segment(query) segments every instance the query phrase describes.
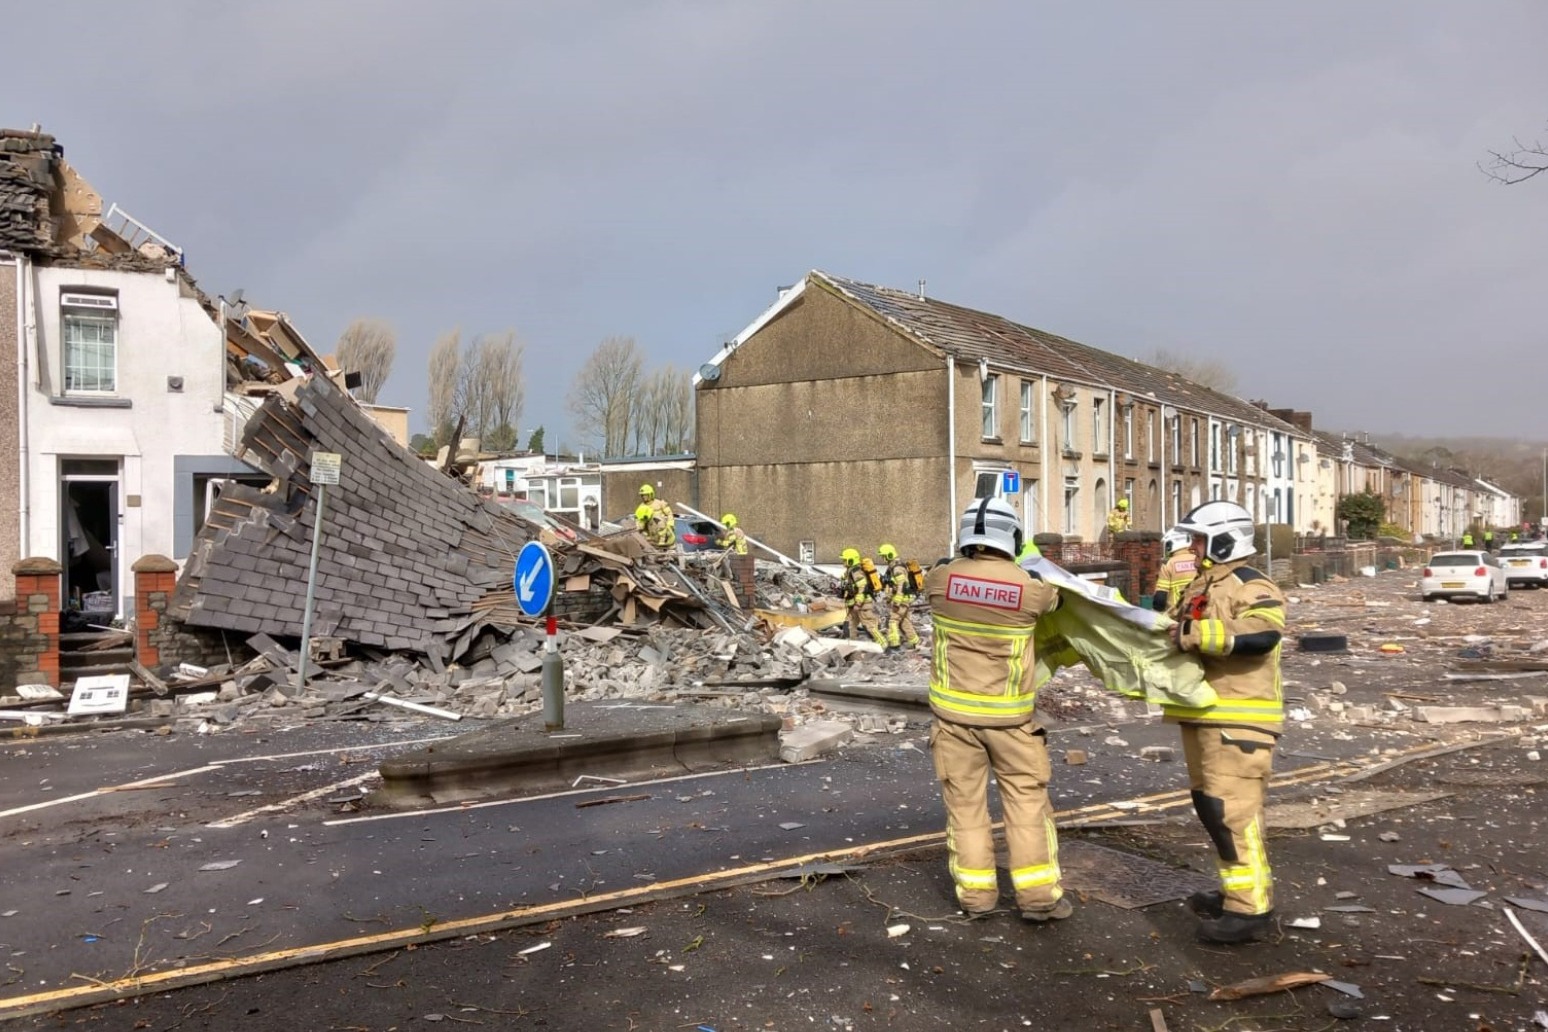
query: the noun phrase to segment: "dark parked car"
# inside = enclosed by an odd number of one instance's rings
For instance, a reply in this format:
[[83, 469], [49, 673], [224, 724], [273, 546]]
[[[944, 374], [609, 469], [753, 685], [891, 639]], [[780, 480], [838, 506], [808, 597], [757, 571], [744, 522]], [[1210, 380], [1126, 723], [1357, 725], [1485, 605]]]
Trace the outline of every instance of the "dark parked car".
[[708, 521], [679, 515], [675, 519], [675, 523], [678, 545], [681, 551], [690, 552], [717, 549], [716, 541], [721, 532], [719, 527]]
[[[716, 541], [722, 532], [714, 522], [677, 514], [675, 518], [675, 529], [679, 551], [691, 552], [717, 549]], [[634, 515], [631, 513], [607, 522], [620, 528], [633, 528], [635, 524]]]

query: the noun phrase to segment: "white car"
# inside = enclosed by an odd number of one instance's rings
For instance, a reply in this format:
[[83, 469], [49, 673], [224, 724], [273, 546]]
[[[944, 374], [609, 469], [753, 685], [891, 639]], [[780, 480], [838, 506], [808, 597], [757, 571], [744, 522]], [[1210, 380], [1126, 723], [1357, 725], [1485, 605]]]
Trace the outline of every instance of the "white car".
[[1423, 569], [1419, 588], [1422, 599], [1427, 602], [1440, 598], [1467, 596], [1491, 603], [1496, 599], [1507, 597], [1509, 588], [1506, 572], [1497, 558], [1488, 552], [1470, 550], [1438, 553], [1432, 556]]
[[1510, 586], [1527, 585], [1538, 588], [1548, 584], [1548, 542], [1542, 541], [1508, 543], [1500, 549], [1499, 560], [1507, 575], [1507, 581]]

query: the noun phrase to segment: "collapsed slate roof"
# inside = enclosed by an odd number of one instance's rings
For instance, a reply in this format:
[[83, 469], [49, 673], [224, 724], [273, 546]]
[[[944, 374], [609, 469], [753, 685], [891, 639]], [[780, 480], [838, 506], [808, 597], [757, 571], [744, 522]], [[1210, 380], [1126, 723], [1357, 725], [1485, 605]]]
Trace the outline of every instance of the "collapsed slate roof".
[[326, 491], [313, 633], [393, 650], [410, 650], [449, 659], [447, 639], [472, 612], [474, 602], [499, 585], [509, 585], [516, 553], [535, 531], [515, 513], [483, 500], [397, 444], [336, 385], [323, 376], [289, 380], [248, 420], [238, 456], [276, 479], [267, 490], [234, 485], [221, 494], [200, 532], [171, 603], [171, 615], [189, 624], [244, 632], [300, 635], [318, 491], [309, 481], [312, 454], [331, 451], [343, 456], [340, 483]]

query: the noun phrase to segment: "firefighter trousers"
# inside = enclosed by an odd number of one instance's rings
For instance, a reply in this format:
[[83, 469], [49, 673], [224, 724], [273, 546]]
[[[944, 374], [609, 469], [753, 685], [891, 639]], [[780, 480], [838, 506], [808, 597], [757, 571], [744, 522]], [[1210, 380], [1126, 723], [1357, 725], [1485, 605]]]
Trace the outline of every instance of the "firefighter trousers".
[[1263, 914], [1273, 909], [1272, 877], [1264, 837], [1264, 808], [1267, 783], [1271, 773], [1275, 736], [1260, 730], [1186, 723], [1179, 725], [1195, 810], [1216, 848], [1218, 869], [1225, 910], [1246, 914]]
[[987, 789], [991, 773], [997, 782], [1003, 814], [1011, 880], [1018, 907], [1024, 911], [1047, 909], [1062, 897], [1054, 817], [1047, 791], [1051, 770], [1044, 731], [1032, 724], [993, 728], [970, 727], [936, 719], [929, 741], [946, 811], [949, 865], [959, 905], [971, 914], [992, 911], [998, 904], [999, 890]]
[[906, 596], [899, 596], [890, 601], [888, 609], [889, 615], [887, 630], [887, 646], [899, 646], [905, 643], [911, 647], [919, 645], [920, 637], [911, 617], [911, 600]]
[[857, 638], [857, 626], [864, 629], [872, 641], [879, 645], [885, 646], [886, 642], [873, 600], [868, 597], [862, 602], [850, 602], [848, 609], [846, 627], [846, 637]]

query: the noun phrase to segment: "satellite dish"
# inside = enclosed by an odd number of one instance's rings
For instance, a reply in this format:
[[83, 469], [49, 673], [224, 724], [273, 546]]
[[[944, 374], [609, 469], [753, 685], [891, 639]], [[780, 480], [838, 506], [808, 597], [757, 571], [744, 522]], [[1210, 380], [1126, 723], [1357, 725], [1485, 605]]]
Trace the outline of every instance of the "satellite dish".
[[702, 380], [709, 382], [713, 382], [718, 380], [721, 374], [721, 369], [716, 363], [706, 363], [700, 367], [698, 371]]

